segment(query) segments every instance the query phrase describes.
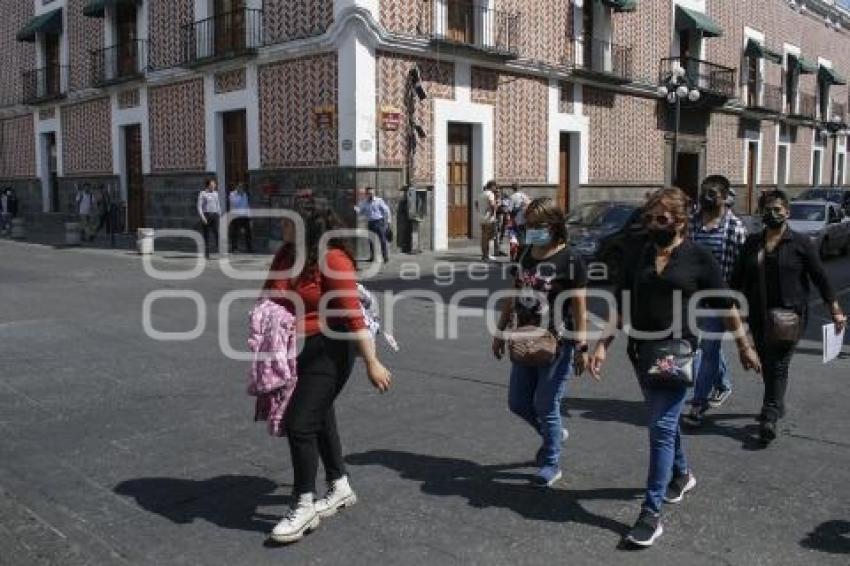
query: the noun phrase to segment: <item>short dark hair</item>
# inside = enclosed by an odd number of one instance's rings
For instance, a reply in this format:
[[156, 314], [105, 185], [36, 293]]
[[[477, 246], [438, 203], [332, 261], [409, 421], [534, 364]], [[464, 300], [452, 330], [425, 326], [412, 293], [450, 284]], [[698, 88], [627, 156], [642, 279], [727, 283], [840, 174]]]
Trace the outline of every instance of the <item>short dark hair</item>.
[[489, 180], [484, 186], [484, 190], [489, 190], [493, 191], [497, 188], [497, 184], [495, 180]]
[[731, 184], [728, 178], [723, 175], [710, 175], [704, 179], [701, 185], [701, 189], [705, 190], [710, 187], [719, 189], [724, 196], [728, 196], [731, 188]]
[[564, 211], [556, 205], [553, 199], [546, 197], [542, 197], [533, 200], [528, 206], [525, 213], [527, 219], [530, 217], [534, 217], [543, 223], [549, 224], [554, 243], [568, 243], [569, 239], [568, 233], [566, 229], [566, 217]]
[[778, 200], [782, 203], [785, 208], [788, 208], [790, 201], [787, 194], [783, 190], [775, 189], [771, 191], [764, 194], [764, 205], [766, 206], [770, 201]]

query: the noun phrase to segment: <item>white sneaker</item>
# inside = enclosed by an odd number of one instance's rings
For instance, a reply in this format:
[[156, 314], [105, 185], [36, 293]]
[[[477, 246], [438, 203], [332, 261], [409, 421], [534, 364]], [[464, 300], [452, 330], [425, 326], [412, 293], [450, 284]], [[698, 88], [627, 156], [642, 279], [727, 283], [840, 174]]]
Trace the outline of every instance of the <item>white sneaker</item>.
[[314, 503], [312, 494], [306, 494], [301, 496], [298, 502], [274, 528], [269, 538], [280, 543], [290, 543], [298, 541], [307, 533], [317, 528], [320, 522], [320, 518], [316, 511], [316, 507]]
[[339, 509], [349, 507], [357, 503], [357, 499], [356, 495], [350, 487], [347, 476], [343, 477], [329, 484], [329, 490], [323, 498], [316, 501], [315, 506], [316, 511], [319, 517], [323, 519], [332, 516], [337, 513]]
[[569, 438], [569, 432], [567, 428], [562, 428], [561, 442], [562, 444], [566, 443]]

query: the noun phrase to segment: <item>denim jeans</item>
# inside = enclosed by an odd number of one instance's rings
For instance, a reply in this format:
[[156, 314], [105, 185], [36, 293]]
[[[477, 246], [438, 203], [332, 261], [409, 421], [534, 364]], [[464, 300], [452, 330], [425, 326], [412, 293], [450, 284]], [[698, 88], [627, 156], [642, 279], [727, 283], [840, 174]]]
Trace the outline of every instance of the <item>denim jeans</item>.
[[689, 468], [682, 444], [681, 432], [679, 420], [687, 394], [687, 387], [659, 389], [643, 387], [643, 393], [649, 412], [649, 423], [650, 459], [645, 500], [642, 506], [656, 514], [660, 513], [664, 495], [674, 473], [678, 475], [687, 473]]
[[[389, 260], [387, 236], [387, 224], [386, 220], [382, 219], [380, 220], [371, 220], [367, 222], [368, 231], [377, 235], [380, 245], [382, 257], [384, 262], [388, 262]], [[376, 260], [375, 255], [376, 251], [370, 238], [370, 242], [371, 262]]]
[[[692, 404], [695, 406], [706, 407], [709, 396], [714, 388], [722, 390], [731, 390], [732, 387], [729, 368], [722, 347], [723, 340], [702, 338], [700, 344], [701, 355], [698, 361], [694, 366], [695, 381]], [[703, 319], [700, 323], [700, 330], [718, 334], [725, 331], [723, 320], [719, 318]]]
[[574, 347], [573, 343], [563, 343], [558, 356], [551, 365], [539, 368], [513, 364], [510, 377], [509, 398], [508, 402], [510, 411], [522, 418], [543, 438], [543, 464], [549, 466], [558, 465], [560, 460], [562, 428], [560, 402], [565, 390], [567, 381], [572, 370]]

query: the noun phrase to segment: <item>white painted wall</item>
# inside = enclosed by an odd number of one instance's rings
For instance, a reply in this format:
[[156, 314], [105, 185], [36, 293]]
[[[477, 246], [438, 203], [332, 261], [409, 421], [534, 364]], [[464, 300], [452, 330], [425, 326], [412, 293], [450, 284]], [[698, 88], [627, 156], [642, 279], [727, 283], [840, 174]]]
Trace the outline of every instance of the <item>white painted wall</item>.
[[341, 13], [348, 9], [357, 8], [365, 10], [370, 13], [370, 14], [375, 21], [380, 21], [379, 12], [379, 0], [335, 0], [334, 5], [334, 12], [335, 18], [338, 18]]
[[349, 28], [348, 33], [342, 38], [337, 54], [338, 60], [338, 80], [337, 99], [339, 116], [338, 137], [340, 164], [346, 166], [373, 167], [377, 165], [377, 140], [376, 135], [377, 113], [377, 65], [374, 48], [369, 41], [367, 35], [359, 32], [359, 28]]

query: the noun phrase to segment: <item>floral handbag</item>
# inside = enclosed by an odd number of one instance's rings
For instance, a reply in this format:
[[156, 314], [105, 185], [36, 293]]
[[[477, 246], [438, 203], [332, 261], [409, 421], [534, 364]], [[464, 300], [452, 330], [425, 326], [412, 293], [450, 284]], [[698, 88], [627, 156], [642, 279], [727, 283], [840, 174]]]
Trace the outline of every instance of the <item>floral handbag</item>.
[[637, 356], [639, 375], [642, 384], [647, 387], [656, 388], [691, 387], [694, 383], [694, 365], [695, 353], [690, 342], [683, 339], [666, 339], [668, 340], [648, 341], [640, 343], [637, 350]]

